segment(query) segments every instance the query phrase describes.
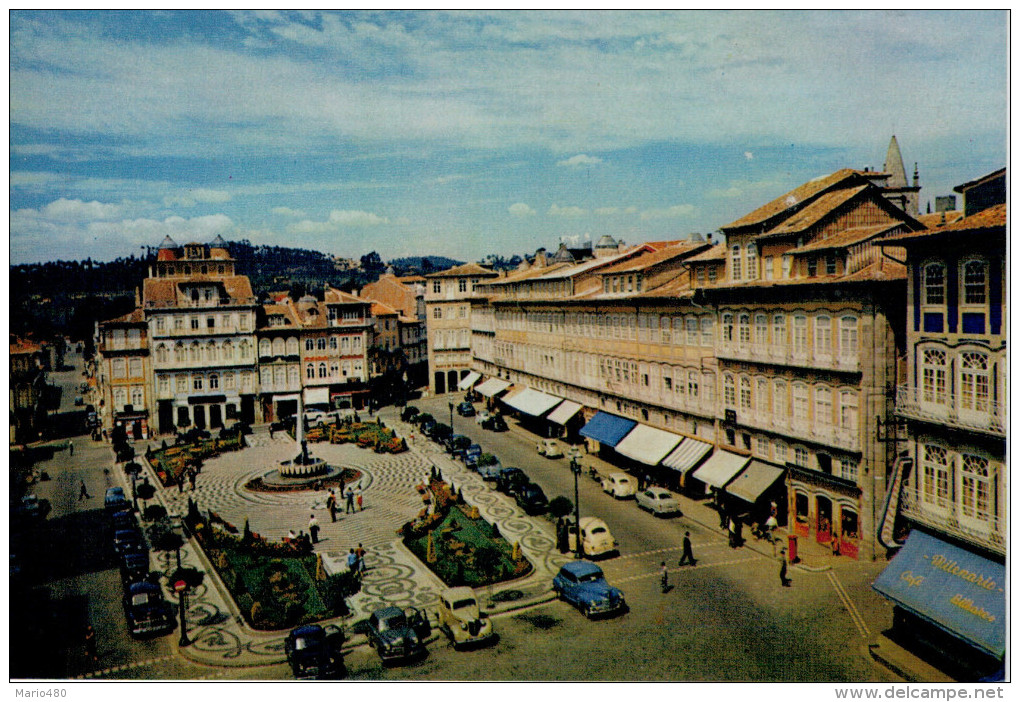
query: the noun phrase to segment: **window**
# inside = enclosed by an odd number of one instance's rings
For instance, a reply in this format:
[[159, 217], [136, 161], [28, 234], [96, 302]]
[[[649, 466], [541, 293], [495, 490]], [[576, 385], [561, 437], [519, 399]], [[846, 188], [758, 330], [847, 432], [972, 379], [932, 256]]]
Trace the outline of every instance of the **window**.
[[198, 330], [200, 327], [200, 322], [198, 318], [197, 317], [193, 317], [192, 319], [191, 317], [191, 329], [194, 330]]
[[315, 373], [314, 364], [306, 364], [306, 379], [314, 379]]
[[988, 355], [978, 352], [965, 352], [961, 355], [960, 388], [961, 409], [978, 412], [987, 412], [989, 408], [989, 387]]
[[467, 279], [458, 279], [458, 291], [462, 293], [467, 292]]
[[239, 352], [241, 360], [246, 360], [250, 358], [251, 352], [251, 346], [246, 340], [242, 340], [239, 345]]
[[794, 448], [794, 463], [798, 466], [807, 468], [809, 465], [809, 452], [803, 447], [798, 446]]
[[695, 346], [698, 342], [698, 318], [689, 315], [685, 320], [686, 332], [686, 342], [688, 346]]
[[717, 268], [713, 265], [708, 268], [708, 279], [709, 283], [715, 283], [718, 277], [718, 273]]
[[188, 380], [188, 376], [185, 374], [178, 374], [175, 381], [176, 389], [177, 393], [182, 393], [187, 392]]
[[793, 417], [795, 421], [806, 422], [808, 418], [808, 389], [806, 385], [802, 383], [794, 383], [792, 390]]
[[946, 403], [946, 352], [940, 349], [924, 349], [922, 360], [922, 398], [924, 402], [942, 405]]
[[113, 400], [115, 408], [122, 409], [127, 402], [127, 394], [125, 388], [117, 388], [113, 394]]
[[750, 343], [750, 315], [746, 313], [739, 315], [739, 343], [741, 347], [747, 347]]
[[787, 344], [787, 340], [786, 319], [784, 314], [776, 314], [773, 318], [772, 343], [775, 347], [784, 348]]
[[857, 326], [857, 318], [853, 316], [845, 316], [840, 319], [839, 353], [841, 357], [845, 359], [851, 359], [856, 358], [857, 354], [858, 337]]
[[815, 389], [815, 424], [832, 425], [832, 391], [828, 388], [823, 387]]
[[338, 341], [336, 336], [334, 336], [329, 338], [329, 348], [332, 350], [338, 350]]
[[[858, 468], [859, 464], [858, 460], [850, 457], [841, 457], [839, 460], [839, 476], [846, 480], [856, 483], [858, 478]], [[843, 535], [848, 536], [847, 530], [844, 527]], [[845, 516], [847, 510], [843, 510]]]
[[[660, 318], [660, 339], [662, 344], [670, 344], [670, 327], [671, 325], [670, 318], [665, 316]], [[614, 336], [616, 336], [615, 331], [615, 316], [614, 319]]]
[[798, 315], [793, 318], [793, 352], [799, 354], [806, 354], [808, 345], [807, 338], [807, 317], [803, 315]]
[[785, 380], [777, 379], [773, 385], [773, 416], [779, 424], [784, 425], [788, 422], [789, 410], [789, 400], [787, 392], [787, 384]]
[[129, 361], [129, 377], [136, 378], [140, 377], [142, 374], [142, 362], [140, 358], [131, 358]]
[[973, 260], [965, 263], [963, 267], [964, 305], [985, 305], [987, 298], [987, 265], [982, 261]]
[[271, 342], [267, 339], [261, 339], [258, 344], [259, 352], [260, 357], [267, 357], [271, 355]]
[[775, 461], [779, 463], [785, 463], [787, 459], [787, 448], [785, 443], [780, 440], [775, 440], [773, 447]]
[[168, 376], [164, 374], [160, 374], [158, 377], [158, 390], [160, 395], [166, 395], [169, 391], [169, 380]]
[[325, 363], [318, 363], [318, 378], [325, 378], [327, 374], [327, 367]]
[[767, 379], [760, 377], [756, 380], [756, 386], [755, 390], [756, 396], [756, 403], [760, 414], [767, 414], [769, 410], [769, 383]]
[[219, 389], [219, 377], [216, 373], [209, 374], [209, 389]]
[[124, 359], [120, 358], [113, 359], [112, 370], [112, 374], [114, 378], [122, 378], [126, 377], [126, 368]]
[[768, 323], [767, 316], [763, 314], [756, 314], [755, 319], [754, 342], [756, 346], [763, 347], [767, 346], [768, 340]]
[[224, 374], [224, 388], [228, 390], [233, 390], [235, 386], [235, 377], [233, 372], [229, 372]]
[[964, 515], [983, 521], [988, 521], [990, 517], [993, 503], [992, 494], [992, 475], [988, 459], [979, 456], [968, 454], [962, 454], [961, 489], [961, 505]]
[[724, 374], [724, 403], [727, 408], [736, 408], [736, 394], [734, 378], [731, 374]]
[[807, 258], [807, 277], [817, 277], [817, 272], [818, 262], [816, 257], [812, 256], [812, 257]]
[[758, 271], [757, 248], [755, 243], [749, 243], [746, 248], [747, 278], [749, 280], [756, 280], [758, 277]]
[[322, 337], [316, 340], [316, 346], [317, 350], [326, 350], [327, 343], [326, 338]]
[[713, 319], [710, 317], [702, 317], [700, 322], [701, 332], [701, 347], [711, 347], [713, 344]]
[[768, 459], [770, 455], [770, 443], [767, 437], [760, 435], [756, 436], [756, 453], [762, 457]]
[[831, 318], [827, 316], [819, 316], [815, 318], [815, 354], [830, 355], [832, 350], [832, 325]]
[[722, 338], [724, 342], [733, 342], [734, 315], [728, 313], [722, 316]]
[[741, 377], [740, 382], [740, 409], [749, 411], [753, 410], [753, 403], [752, 388], [750, 379], [746, 377]]
[[858, 416], [858, 402], [856, 393], [851, 391], [840, 391], [840, 427], [848, 431], [853, 432], [857, 432]]
[[437, 294], [441, 293], [441, 281], [435, 280], [432, 284], [433, 293]]
[[174, 330], [178, 332], [183, 331], [184, 326], [184, 322], [183, 318], [179, 317], [174, 317]]
[[218, 360], [218, 350], [214, 342], [210, 341], [207, 345], [206, 350], [206, 359], [209, 361], [214, 361]]
[[926, 503], [944, 507], [948, 505], [949, 495], [950, 476], [948, 453], [944, 447], [926, 443], [923, 448], [920, 493], [921, 500]]
[[792, 265], [792, 256], [784, 255], [782, 258], [782, 276], [784, 279], [788, 279], [791, 277]]
[[837, 271], [837, 261], [836, 257], [834, 253], [828, 253], [825, 258], [826, 275], [836, 275]]
[[315, 340], [311, 338], [305, 338], [305, 351], [313, 351], [315, 347]]
[[774, 273], [773, 269], [774, 265], [774, 257], [770, 256], [762, 257], [762, 271], [764, 280], [769, 281], [773, 280]]
[[435, 307], [433, 313], [433, 318], [436, 319], [442, 319], [442, 309], [439, 307]]
[[211, 317], [207, 317], [207, 330], [211, 330], [215, 329], [215, 317], [209, 316]]
[[204, 379], [202, 375], [198, 374], [193, 376], [193, 390], [202, 390], [204, 383]]
[[696, 401], [699, 394], [699, 386], [698, 373], [694, 371], [688, 371], [688, 396], [691, 401]]
[[156, 358], [157, 362], [164, 363], [168, 362], [169, 358], [169, 351], [165, 344], [160, 344], [156, 350]]
[[703, 372], [702, 376], [701, 391], [701, 395], [703, 399], [703, 407], [714, 409], [712, 406], [714, 402], [714, 394], [716, 379], [713, 373], [709, 372]]
[[924, 305], [943, 305], [945, 302], [944, 287], [945, 277], [945, 269], [943, 265], [939, 263], [932, 263], [924, 266]]
[[742, 273], [741, 268], [742, 264], [741, 257], [741, 249], [740, 245], [733, 245], [731, 249], [731, 277], [733, 281], [742, 280]]

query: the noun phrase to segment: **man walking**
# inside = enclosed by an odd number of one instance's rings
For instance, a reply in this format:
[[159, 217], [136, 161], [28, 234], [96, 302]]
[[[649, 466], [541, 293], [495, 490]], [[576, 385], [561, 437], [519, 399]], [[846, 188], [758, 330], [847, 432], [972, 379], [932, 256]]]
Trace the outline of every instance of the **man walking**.
[[349, 571], [357, 574], [361, 574], [357, 566], [358, 562], [358, 558], [353, 548], [351, 548], [349, 553], [347, 557], [347, 563]]
[[668, 578], [668, 569], [664, 560], [660, 567], [661, 589], [663, 594], [667, 593], [669, 589]]
[[346, 513], [349, 514], [354, 512], [354, 492], [352, 488], [348, 488], [346, 495]]
[[312, 544], [318, 543], [319, 525], [315, 516], [314, 513], [310, 515], [308, 526]]
[[366, 551], [363, 547], [360, 542], [355, 550], [355, 554], [357, 557], [357, 568], [359, 574], [363, 574], [366, 569], [365, 560]]
[[792, 581], [787, 576], [787, 567], [786, 550], [784, 547], [780, 552], [781, 565], [779, 573], [782, 587], [790, 587]]
[[330, 513], [331, 521], [335, 523], [336, 522], [337, 506], [337, 502], [336, 497], [332, 489], [330, 489], [326, 502], [327, 507]]
[[74, 454], [74, 447], [73, 442], [69, 440], [68, 443], [69, 456], [73, 456]]
[[696, 565], [696, 561], [693, 556], [692, 550], [692, 546], [690, 538], [690, 532], [686, 530], [683, 540], [683, 552], [678, 564], [680, 566], [684, 566], [686, 562], [692, 566]]
[[80, 487], [79, 501], [86, 499], [90, 499], [91, 497], [88, 492], [85, 482], [82, 479]]

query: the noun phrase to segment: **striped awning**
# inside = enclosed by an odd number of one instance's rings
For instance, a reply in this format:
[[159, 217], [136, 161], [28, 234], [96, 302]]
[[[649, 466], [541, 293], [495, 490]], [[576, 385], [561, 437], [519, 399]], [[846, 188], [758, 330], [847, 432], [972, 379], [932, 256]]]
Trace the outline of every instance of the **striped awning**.
[[785, 470], [753, 459], [747, 466], [726, 488], [726, 492], [748, 502], [753, 504], [777, 481], [782, 477]]
[[490, 378], [490, 379], [479, 385], [474, 389], [480, 394], [487, 397], [492, 397], [505, 390], [510, 386], [509, 382], [496, 378]]
[[530, 388], [525, 388], [522, 392], [518, 393], [511, 397], [503, 399], [506, 405], [532, 416], [540, 416], [554, 407], [561, 402], [561, 398], [546, 394]]
[[728, 452], [724, 450], [717, 450], [702, 466], [692, 473], [692, 477], [697, 479], [710, 486], [721, 489], [725, 487], [750, 461], [749, 457]]
[[662, 465], [684, 474], [703, 459], [707, 453], [712, 450], [712, 444], [687, 437], [668, 455], [661, 461]]
[[683, 437], [639, 423], [632, 429], [630, 433], [619, 442], [615, 448], [618, 453], [646, 465], [655, 466], [679, 444]]
[[560, 405], [555, 408], [546, 418], [550, 421], [562, 425], [564, 425], [581, 410], [582, 405], [565, 399]]
[[481, 375], [480, 373], [472, 371], [458, 382], [458, 390], [465, 390], [469, 388], [480, 379]]

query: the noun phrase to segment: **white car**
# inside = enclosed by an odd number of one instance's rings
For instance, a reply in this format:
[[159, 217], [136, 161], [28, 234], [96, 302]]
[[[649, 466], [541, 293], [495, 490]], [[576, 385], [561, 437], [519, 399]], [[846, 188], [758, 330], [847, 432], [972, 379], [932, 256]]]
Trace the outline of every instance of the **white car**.
[[[584, 555], [592, 557], [614, 553], [618, 553], [618, 543], [613, 537], [606, 523], [601, 519], [594, 517], [584, 517], [580, 519], [582, 551]], [[577, 531], [573, 523], [568, 523], [568, 544], [571, 551], [576, 550], [577, 538]]]
[[680, 502], [676, 495], [663, 488], [655, 487], [651, 487], [636, 494], [636, 502], [639, 507], [648, 511], [657, 516], [672, 514], [681, 514]]
[[604, 492], [611, 495], [617, 499], [622, 499], [633, 497], [637, 492], [637, 483], [635, 479], [627, 474], [619, 471], [615, 471], [603, 477], [601, 485]]
[[491, 416], [488, 410], [479, 410], [475, 416], [476, 423], [480, 425], [488, 418]]
[[536, 447], [538, 454], [549, 458], [560, 458], [564, 456], [562, 448], [555, 439], [543, 439]]
[[439, 626], [449, 637], [455, 649], [464, 646], [486, 643], [494, 639], [495, 634], [491, 619], [481, 612], [476, 597], [470, 587], [455, 587], [445, 591], [440, 595], [438, 613]]

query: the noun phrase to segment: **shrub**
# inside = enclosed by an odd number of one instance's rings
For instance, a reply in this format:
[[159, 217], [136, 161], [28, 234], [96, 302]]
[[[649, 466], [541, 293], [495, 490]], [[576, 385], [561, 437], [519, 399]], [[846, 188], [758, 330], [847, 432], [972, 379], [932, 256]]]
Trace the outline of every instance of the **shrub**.
[[550, 501], [549, 506], [549, 512], [551, 516], [558, 519], [565, 516], [571, 512], [573, 508], [572, 501], [563, 496], [557, 496]]

